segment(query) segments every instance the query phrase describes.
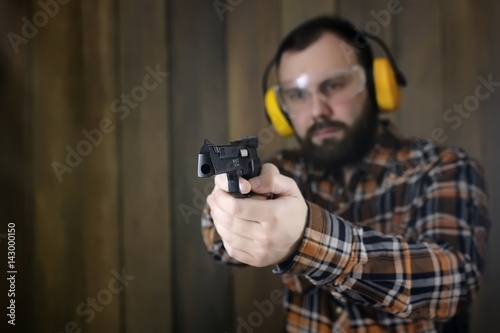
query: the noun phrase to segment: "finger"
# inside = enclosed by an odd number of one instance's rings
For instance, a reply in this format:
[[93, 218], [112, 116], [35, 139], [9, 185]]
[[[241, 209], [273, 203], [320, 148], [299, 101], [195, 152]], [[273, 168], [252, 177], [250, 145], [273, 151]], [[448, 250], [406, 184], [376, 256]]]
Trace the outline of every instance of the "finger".
[[272, 194], [278, 196], [284, 195], [296, 197], [301, 197], [302, 195], [296, 184], [294, 180], [288, 177], [281, 175], [278, 168], [274, 165], [269, 163], [267, 163], [262, 166], [262, 170], [260, 175], [249, 180], [251, 186], [253, 191], [257, 193], [265, 195]]
[[249, 206], [246, 204], [251, 201], [252, 202], [264, 202], [265, 197], [259, 195], [255, 195], [247, 198], [235, 198], [231, 195], [223, 190], [218, 190], [213, 192], [209, 199], [208, 197], [206, 201], [210, 203], [213, 201], [226, 214], [232, 218], [239, 218], [245, 220], [249, 222], [256, 222], [256, 220], [252, 219], [252, 214], [251, 210], [258, 206], [255, 205]]
[[[227, 174], [218, 174], [220, 175], [216, 175], [214, 181], [216, 185], [217, 186], [227, 192], [228, 192], [228, 187]], [[249, 182], [245, 179], [241, 177], [239, 177], [239, 185], [240, 191], [242, 194], [246, 194], [250, 192], [251, 190], [251, 186]]]
[[225, 249], [229, 256], [242, 263], [254, 266], [258, 266], [255, 263], [257, 262], [257, 258], [251, 253], [241, 249], [235, 248], [223, 241]]
[[267, 221], [275, 208], [274, 206], [268, 204], [268, 202], [272, 204], [272, 200], [263, 200], [266, 198], [259, 195], [255, 195], [248, 198], [241, 199], [235, 198], [223, 190], [219, 190], [213, 193], [213, 199], [219, 208], [224, 211], [224, 213], [233, 218], [241, 219], [250, 223], [260, 223], [264, 221]]
[[225, 227], [224, 223], [220, 223], [220, 219], [217, 217], [213, 217], [214, 225], [216, 229], [224, 244], [225, 249], [231, 257], [239, 261], [250, 264], [256, 260], [255, 256], [250, 251], [255, 248], [255, 243], [253, 240], [237, 234]]
[[[230, 256], [238, 260], [241, 258], [243, 253], [245, 253], [249, 256], [253, 256], [247, 249], [253, 249], [252, 243], [254, 243], [250, 240], [240, 236], [232, 233], [223, 226], [216, 224], [216, 229], [222, 240], [227, 251]], [[234, 254], [239, 253], [239, 256]]]
[[221, 237], [224, 241], [230, 243], [233, 247], [244, 248], [252, 248], [254, 241], [250, 238], [245, 235], [241, 235], [232, 231], [231, 228], [226, 227], [223, 219], [217, 217], [213, 219], [215, 228]]
[[222, 227], [229, 232], [247, 239], [254, 239], [255, 235], [259, 234], [258, 224], [252, 221], [241, 219], [229, 214], [223, 209], [222, 209], [214, 199], [213, 196], [209, 196], [207, 199], [211, 208], [211, 215], [217, 230], [218, 227]]
[[233, 197], [225, 190], [220, 188], [216, 185], [216, 189], [212, 193], [212, 194], [207, 197], [207, 202], [210, 206], [215, 205], [225, 212], [230, 215], [234, 215], [238, 208], [237, 200]]

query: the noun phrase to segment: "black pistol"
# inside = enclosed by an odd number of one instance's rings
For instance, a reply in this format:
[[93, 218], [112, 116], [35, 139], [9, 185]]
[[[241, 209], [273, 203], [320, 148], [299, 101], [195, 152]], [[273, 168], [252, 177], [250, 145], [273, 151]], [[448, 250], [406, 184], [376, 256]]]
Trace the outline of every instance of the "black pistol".
[[200, 151], [198, 158], [198, 177], [204, 178], [223, 173], [227, 173], [228, 185], [228, 192], [235, 197], [245, 197], [250, 196], [241, 194], [239, 187], [239, 177], [249, 179], [260, 174], [261, 170], [261, 163], [257, 153], [258, 139], [254, 136], [249, 137], [244, 137], [237, 141], [230, 142], [228, 145], [214, 145], [209, 140], [205, 139]]

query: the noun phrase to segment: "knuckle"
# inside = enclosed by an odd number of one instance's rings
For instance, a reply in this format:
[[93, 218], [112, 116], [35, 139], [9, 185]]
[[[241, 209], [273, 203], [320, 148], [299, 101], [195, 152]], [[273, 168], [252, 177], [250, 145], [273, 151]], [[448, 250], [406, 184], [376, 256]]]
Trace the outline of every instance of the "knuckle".
[[226, 207], [227, 207], [227, 211], [228, 213], [233, 215], [238, 213], [240, 207], [239, 206], [239, 202], [233, 198], [231, 197], [228, 201]]
[[214, 219], [214, 225], [217, 232], [224, 241], [226, 238], [226, 232], [225, 228], [221, 225], [217, 219]]
[[226, 244], [226, 242], [224, 242], [224, 246], [229, 256], [236, 259], [237, 254], [235, 250], [230, 244]]
[[233, 215], [237, 213], [239, 209], [239, 204], [238, 200], [237, 200], [224, 191], [222, 190], [218, 190], [214, 195], [215, 198], [217, 203], [223, 211], [224, 211], [229, 214]]
[[272, 163], [266, 163], [263, 165], [263, 169], [264, 168], [266, 172], [270, 172], [272, 173], [278, 171], [278, 169], [276, 165]]
[[267, 249], [271, 247], [273, 243], [273, 240], [271, 236], [267, 233], [263, 233], [265, 232], [258, 234], [258, 238], [259, 242], [263, 249]]
[[232, 243], [231, 238], [227, 235], [226, 234], [223, 236], [221, 236], [224, 246], [226, 249], [227, 251], [230, 247], [232, 250]]
[[226, 229], [231, 230], [234, 224], [234, 222], [233, 218], [229, 215], [225, 215], [221, 222], [223, 223]]
[[217, 215], [217, 224], [227, 230], [231, 230], [232, 226], [234, 225], [233, 218], [229, 215], [225, 213], [221, 213]]
[[281, 205], [275, 205], [275, 208], [271, 211], [269, 213], [266, 218], [266, 223], [265, 225], [268, 232], [273, 232], [273, 231], [278, 225], [280, 217], [286, 216], [285, 214], [290, 211], [290, 207], [284, 207]]
[[272, 188], [272, 191], [274, 191], [276, 182], [276, 175], [274, 174], [270, 174], [268, 177], [268, 183], [271, 190]]
[[286, 185], [287, 186], [289, 187], [296, 186], [296, 182], [291, 178], [287, 177], [284, 177], [283, 181]]

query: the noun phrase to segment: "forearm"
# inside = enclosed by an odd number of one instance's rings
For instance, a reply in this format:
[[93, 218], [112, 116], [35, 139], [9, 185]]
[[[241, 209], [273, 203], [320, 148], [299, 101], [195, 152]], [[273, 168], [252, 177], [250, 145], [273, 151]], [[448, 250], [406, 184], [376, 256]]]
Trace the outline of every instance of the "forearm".
[[[336, 292], [347, 298], [360, 304], [381, 308], [400, 317], [412, 319], [422, 318], [431, 319], [445, 319], [453, 316], [468, 304], [475, 294], [479, 284], [480, 274], [477, 263], [473, 258], [479, 259], [476, 249], [477, 242], [475, 229], [462, 234], [460, 241], [467, 243], [472, 253], [463, 253], [444, 244], [438, 245], [430, 240], [419, 242], [410, 242], [402, 237], [385, 235], [368, 228], [359, 227], [343, 220], [315, 205], [310, 203], [309, 222], [302, 245], [293, 259], [285, 265], [280, 265], [276, 272], [303, 276], [315, 284], [332, 288], [332, 292]], [[464, 239], [463, 234], [471, 234], [470, 238]]]

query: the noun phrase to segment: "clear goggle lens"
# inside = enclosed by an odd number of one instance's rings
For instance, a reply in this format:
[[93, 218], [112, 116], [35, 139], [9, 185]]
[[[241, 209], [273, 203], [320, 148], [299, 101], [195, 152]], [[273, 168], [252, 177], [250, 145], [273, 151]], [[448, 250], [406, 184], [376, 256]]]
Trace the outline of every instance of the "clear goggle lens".
[[365, 73], [361, 66], [357, 65], [344, 69], [339, 69], [318, 73], [306, 73], [294, 79], [286, 81], [276, 86], [275, 89], [280, 102], [285, 111], [292, 115], [310, 110], [313, 94], [317, 94], [322, 101], [331, 105], [345, 102], [350, 100], [356, 96], [365, 89], [366, 79]]

